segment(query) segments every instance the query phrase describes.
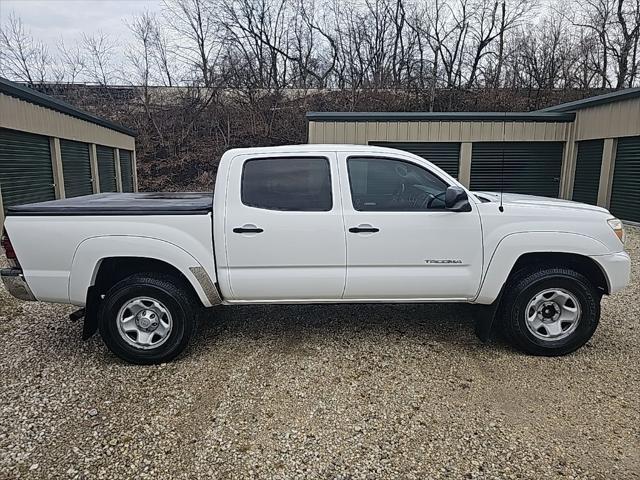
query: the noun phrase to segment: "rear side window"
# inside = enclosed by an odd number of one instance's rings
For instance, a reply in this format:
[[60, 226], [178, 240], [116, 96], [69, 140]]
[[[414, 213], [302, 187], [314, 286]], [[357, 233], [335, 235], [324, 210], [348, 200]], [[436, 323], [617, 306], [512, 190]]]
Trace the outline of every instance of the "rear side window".
[[244, 164], [242, 176], [241, 193], [242, 203], [248, 206], [265, 209], [284, 211], [330, 211], [332, 207], [331, 182], [329, 161], [325, 158], [300, 158], [289, 157], [285, 158], [273, 158], [249, 160]]

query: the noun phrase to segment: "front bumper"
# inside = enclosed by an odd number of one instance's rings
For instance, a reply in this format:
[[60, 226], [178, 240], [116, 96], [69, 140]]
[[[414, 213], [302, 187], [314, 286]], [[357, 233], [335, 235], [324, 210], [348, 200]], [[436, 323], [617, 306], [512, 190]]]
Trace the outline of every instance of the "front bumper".
[[17, 268], [9, 268], [0, 270], [0, 276], [5, 287], [12, 296], [21, 300], [30, 301], [35, 301], [36, 299], [29, 287], [24, 277], [22, 270]]
[[623, 289], [629, 284], [630, 280], [631, 261], [627, 252], [622, 251], [617, 253], [593, 256], [591, 258], [597, 262], [605, 273], [609, 286], [609, 293], [611, 294]]

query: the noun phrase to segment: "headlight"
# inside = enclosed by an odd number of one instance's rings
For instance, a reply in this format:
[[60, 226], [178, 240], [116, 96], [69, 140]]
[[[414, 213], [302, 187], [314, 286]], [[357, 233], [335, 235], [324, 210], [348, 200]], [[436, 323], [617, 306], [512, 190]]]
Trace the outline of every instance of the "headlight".
[[607, 221], [607, 222], [621, 242], [624, 244], [625, 240], [625, 232], [624, 230], [622, 221], [616, 218], [612, 218], [608, 220]]

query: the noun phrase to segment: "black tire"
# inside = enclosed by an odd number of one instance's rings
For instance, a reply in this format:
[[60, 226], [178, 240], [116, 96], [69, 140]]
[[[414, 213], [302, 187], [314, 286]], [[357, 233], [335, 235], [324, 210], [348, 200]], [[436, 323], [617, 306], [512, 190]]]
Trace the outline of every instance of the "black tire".
[[[133, 275], [122, 280], [109, 289], [101, 303], [98, 314], [99, 330], [104, 342], [113, 353], [125, 361], [136, 364], [156, 364], [170, 361], [184, 351], [195, 332], [197, 325], [197, 300], [183, 280], [168, 275], [155, 273], [142, 273]], [[123, 338], [125, 334], [119, 331], [118, 322], [120, 310], [131, 301], [141, 297], [154, 299], [170, 314], [172, 326], [168, 334], [157, 347], [151, 346], [137, 348]], [[130, 338], [134, 340], [136, 336], [135, 332]]]
[[[501, 307], [503, 328], [507, 338], [514, 347], [528, 354], [543, 356], [559, 356], [569, 354], [584, 345], [593, 335], [598, 325], [600, 316], [600, 303], [601, 295], [585, 276], [569, 268], [560, 268], [544, 267], [540, 269], [526, 269], [513, 275], [506, 287]], [[579, 319], [575, 328], [566, 337], [549, 340], [542, 339], [533, 334], [527, 324], [527, 308], [530, 302], [536, 295], [550, 289], [560, 289], [570, 293], [577, 301], [580, 311]], [[540, 332], [545, 333], [544, 327]]]

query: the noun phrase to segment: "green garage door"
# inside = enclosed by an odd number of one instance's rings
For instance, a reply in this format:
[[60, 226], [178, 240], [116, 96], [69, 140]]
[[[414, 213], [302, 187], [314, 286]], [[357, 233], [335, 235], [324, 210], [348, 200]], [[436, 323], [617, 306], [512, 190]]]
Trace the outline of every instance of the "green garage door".
[[100, 188], [100, 192], [117, 192], [117, 187], [115, 165], [115, 160], [114, 149], [102, 146], [97, 146], [97, 159], [99, 179]]
[[624, 220], [640, 222], [640, 137], [618, 138], [610, 205], [610, 211], [616, 216]]
[[61, 155], [63, 168], [65, 189], [65, 196], [69, 198], [78, 196], [91, 195], [93, 190], [89, 149], [89, 144], [66, 140], [60, 140]]
[[15, 205], [51, 200], [55, 200], [55, 193], [49, 141], [49, 137], [6, 129], [0, 129], [0, 186], [4, 208]]
[[560, 181], [563, 151], [563, 142], [477, 142], [472, 145], [471, 190], [500, 191], [525, 194], [558, 197]]
[[590, 140], [578, 142], [577, 157], [572, 200], [593, 205], [597, 204], [598, 193], [604, 140]]
[[119, 150], [122, 184], [123, 192], [133, 192], [133, 174], [131, 158], [131, 152], [127, 150]]
[[460, 149], [460, 143], [420, 142], [370, 142], [370, 145], [380, 146], [402, 150], [415, 154], [424, 158], [436, 165], [455, 178], [458, 178]]

